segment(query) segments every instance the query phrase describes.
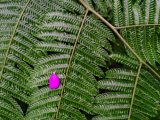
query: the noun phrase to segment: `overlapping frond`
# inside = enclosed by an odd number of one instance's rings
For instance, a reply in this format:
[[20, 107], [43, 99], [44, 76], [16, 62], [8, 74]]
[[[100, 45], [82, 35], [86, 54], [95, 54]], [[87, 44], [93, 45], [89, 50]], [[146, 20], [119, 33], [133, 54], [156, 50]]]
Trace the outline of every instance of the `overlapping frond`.
[[[40, 23], [40, 19], [39, 19], [44, 12], [45, 11], [45, 7], [41, 5], [42, 3], [41, 1], [37, 0], [38, 1], [30, 0], [26, 0], [20, 1], [22, 0], [10, 1], [5, 0], [0, 2], [0, 98], [0, 102], [2, 106], [0, 106], [0, 117], [4, 118], [4, 120], [8, 120], [9, 119], [13, 120], [15, 119], [20, 120], [18, 119], [22, 120], [22, 112], [18, 113], [16, 106], [11, 102], [15, 103], [15, 99], [17, 99], [26, 103], [30, 103], [28, 97], [30, 94], [32, 90], [31, 90], [29, 85], [28, 84], [30, 79], [28, 79], [33, 68], [34, 62], [35, 64], [37, 57], [40, 56], [40, 52], [38, 56], [36, 51], [32, 49], [38, 40], [34, 37], [34, 34], [38, 34], [39, 30], [36, 26]], [[5, 107], [3, 106], [6, 105]]]
[[106, 72], [106, 75], [105, 79], [99, 81], [98, 84], [100, 89], [103, 89], [109, 91], [109, 92], [98, 95], [95, 100], [96, 104], [94, 108], [94, 109], [99, 115], [94, 118], [94, 120], [106, 120], [104, 119], [111, 120], [117, 120], [119, 119], [124, 120], [128, 119], [129, 120], [149, 120], [149, 118], [157, 116], [157, 112], [159, 108], [160, 92], [160, 85], [158, 80], [156, 79], [146, 70], [134, 60], [128, 56], [125, 56], [114, 54], [111, 57], [118, 62], [122, 63], [129, 67], [117, 68], [111, 69]]
[[0, 119], [3, 120], [15, 120], [13, 119], [19, 120], [23, 120], [23, 115], [22, 111], [20, 107], [14, 99], [10, 97], [6, 94], [1, 93], [0, 96], [0, 104], [1, 102], [0, 107]]
[[[157, 80], [159, 76], [157, 72], [158, 70], [157, 65], [160, 64], [159, 29], [160, 0], [138, 0], [134, 1], [128, 0], [80, 0], [83, 6], [76, 0], [1, 0], [0, 3], [0, 119], [5, 120], [85, 120], [89, 119], [98, 120], [148, 120], [158, 114], [160, 99], [160, 82]], [[61, 84], [58, 89], [52, 90], [48, 88], [48, 78], [53, 72], [57, 73], [61, 80]], [[123, 51], [115, 50], [117, 46], [115, 38], [116, 35], [126, 45], [124, 49], [124, 55], [118, 54]], [[28, 106], [23, 109], [19, 104], [21, 103]], [[109, 23], [113, 17], [114, 27]], [[110, 27], [115, 34], [109, 29]], [[106, 74], [103, 72], [107, 69]], [[115, 55], [115, 51], [119, 53]], [[115, 62], [117, 66], [114, 68]], [[111, 66], [108, 67], [111, 62]], [[114, 17], [111, 15], [113, 13]]]
[[[143, 60], [156, 68], [156, 63], [160, 63], [159, 53], [159, 41], [158, 43], [159, 35], [159, 25], [159, 21], [160, 21], [159, 17], [160, 13], [159, 14], [160, 6], [160, 1], [158, 0], [145, 0], [141, 6], [140, 7], [139, 2], [137, 2], [133, 5], [132, 5], [130, 0], [124, 0], [123, 4], [120, 3], [120, 0], [114, 0], [114, 23], [118, 30], [119, 28], [120, 30], [120, 32], [125, 39], [126, 39], [128, 43], [134, 50]], [[131, 55], [129, 51], [128, 53], [130, 55]]]
[[[110, 30], [105, 27], [102, 23], [93, 16], [88, 14], [88, 11], [85, 11], [83, 7], [76, 2], [75, 1], [65, 0], [65, 5], [61, 4], [61, 0], [59, 1], [55, 1], [55, 4], [62, 6], [65, 10], [58, 10], [48, 13], [45, 18], [44, 23], [41, 27], [42, 32], [38, 35], [43, 41], [37, 44], [37, 50], [43, 50], [49, 52], [50, 55], [46, 56], [38, 60], [34, 73], [32, 77], [33, 79], [32, 86], [35, 90], [31, 98], [31, 103], [26, 116], [27, 120], [39, 118], [43, 119], [78, 120], [85, 120], [86, 118], [84, 112], [92, 115], [94, 113], [93, 109], [93, 105], [94, 97], [97, 93], [97, 83], [95, 77], [96, 76], [101, 78], [105, 75], [99, 66], [105, 66], [105, 60], [109, 57], [105, 49], [112, 52], [111, 44], [107, 40], [114, 40], [114, 36]], [[49, 76], [55, 71], [59, 76], [61, 80], [61, 85], [59, 89], [55, 90], [50, 90], [47, 88]]]

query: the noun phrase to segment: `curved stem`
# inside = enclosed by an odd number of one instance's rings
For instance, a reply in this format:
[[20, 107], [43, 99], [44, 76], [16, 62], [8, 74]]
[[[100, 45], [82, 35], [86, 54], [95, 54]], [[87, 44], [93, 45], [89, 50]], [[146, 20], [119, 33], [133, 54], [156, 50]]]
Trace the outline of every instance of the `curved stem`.
[[146, 63], [145, 62], [141, 62], [153, 73], [160, 79], [160, 75], [151, 67]]
[[75, 52], [78, 41], [83, 27], [88, 13], [88, 9], [86, 9], [86, 12], [83, 19], [80, 27], [75, 41], [73, 49], [71, 52], [71, 55], [69, 59], [68, 66], [65, 72], [65, 76], [63, 86], [62, 84], [62, 89], [60, 95], [60, 99], [57, 110], [56, 119], [57, 120], [58, 120], [58, 117], [61, 103], [62, 97], [63, 97], [64, 89], [67, 78], [71, 64], [72, 60], [73, 60], [73, 56]]
[[133, 104], [135, 96], [137, 85], [139, 78], [142, 65], [142, 63], [140, 63], [136, 77], [136, 78], [133, 91], [132, 96], [131, 103], [129, 111], [128, 120], [130, 120], [132, 112]]
[[126, 46], [136, 57], [141, 63], [142, 60], [141, 59], [137, 54], [130, 46], [125, 40], [119, 33], [116, 29], [116, 27], [115, 27], [106, 20], [98, 13], [94, 10], [88, 5], [87, 6], [87, 2], [86, 4], [83, 0], [79, 0], [84, 6], [85, 7], [94, 14], [108, 26], [117, 36]]
[[1, 80], [4, 69], [6, 64], [7, 58], [8, 55], [10, 50], [13, 39], [16, 33], [16, 31], [20, 22], [23, 15], [30, 1], [31, 0], [28, 0], [23, 9], [19, 16], [19, 17], [16, 23], [12, 34], [9, 42], [8, 48], [5, 55], [4, 60], [4, 61], [1, 72], [0, 76], [0, 80]]
[[85, 0], [79, 0], [82, 5], [91, 12], [95, 15], [111, 29], [117, 36], [125, 45], [132, 53], [137, 59], [139, 62], [143, 64], [152, 72], [160, 79], [160, 75], [146, 63], [140, 58], [140, 57], [134, 50], [126, 41], [120, 34], [117, 30], [116, 27], [115, 27], [111, 24], [98, 13], [93, 9], [85, 2], [83, 1]]

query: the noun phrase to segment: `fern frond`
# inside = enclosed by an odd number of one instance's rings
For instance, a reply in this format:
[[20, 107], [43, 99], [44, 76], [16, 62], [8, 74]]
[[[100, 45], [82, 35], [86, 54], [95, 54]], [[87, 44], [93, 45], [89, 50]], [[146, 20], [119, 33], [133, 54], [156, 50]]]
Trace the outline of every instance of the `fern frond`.
[[[159, 32], [160, 0], [70, 0], [1, 0], [0, 3], [0, 119], [5, 120], [85, 120], [89, 119], [96, 120], [148, 120], [151, 118], [156, 119], [160, 109], [160, 84], [158, 80], [160, 76], [158, 73], [158, 66], [160, 62]], [[53, 90], [48, 88], [48, 81], [49, 77], [53, 72], [57, 73], [61, 81], [59, 88]], [[124, 49], [119, 51], [116, 49], [119, 38], [124, 44]], [[114, 26], [111, 23], [113, 18]]]
[[110, 0], [93, 0], [93, 4], [95, 4], [91, 6], [95, 6], [94, 7], [96, 11], [100, 11], [100, 14], [103, 16], [108, 18], [108, 20], [112, 18], [113, 17], [112, 14], [112, 2], [114, 1]]
[[[157, 70], [156, 63], [156, 62], [159, 63], [159, 54], [158, 47], [159, 49], [158, 40], [159, 36], [157, 32], [156, 31], [160, 28], [158, 27], [159, 23], [159, 11], [160, 1], [149, 0], [145, 0], [143, 4], [144, 5], [140, 7], [137, 1], [132, 7], [132, 5], [128, 0], [126, 1], [121, 5], [120, 2], [121, 1], [117, 2], [117, 0], [115, 0], [115, 4], [116, 3], [114, 7], [114, 11], [116, 11], [116, 13], [114, 17], [115, 21], [115, 25], [119, 28], [121, 33], [122, 33], [122, 37], [123, 37], [128, 40], [127, 41], [129, 44], [134, 50], [142, 59], [144, 61], [155, 67]], [[123, 19], [125, 19], [126, 23], [123, 27], [122, 23], [120, 28], [118, 22], [119, 17], [119, 13], [123, 13]], [[124, 13], [121, 9], [121, 6], [125, 5], [124, 6]], [[129, 56], [131, 56], [130, 52], [128, 52]], [[126, 7], [127, 5], [128, 7], [128, 8]], [[144, 11], [143, 9], [144, 7]]]
[[[48, 119], [58, 119], [65, 120], [63, 119], [78, 120], [84, 120], [86, 119], [83, 112], [90, 114], [95, 114], [92, 108], [93, 106], [94, 97], [98, 92], [96, 87], [97, 83], [94, 76], [101, 77], [105, 76], [103, 72], [99, 66], [103, 66], [106, 64], [105, 61], [108, 57], [108, 55], [105, 49], [112, 52], [111, 44], [107, 41], [115, 41], [113, 33], [107, 28], [98, 20], [93, 16], [88, 14], [87, 9], [85, 12], [83, 7], [78, 5], [80, 4], [76, 2], [68, 0], [64, 2], [65, 6], [63, 5], [61, 0], [59, 2], [55, 0], [55, 3], [61, 6], [66, 11], [54, 11], [47, 14], [44, 19], [44, 24], [40, 28], [43, 32], [37, 35], [44, 41], [37, 43], [36, 50], [43, 50], [47, 52], [53, 52], [56, 54], [46, 56], [38, 61], [32, 76], [33, 79], [32, 86], [35, 90], [31, 99], [31, 104], [28, 110], [26, 118], [29, 119], [33, 119], [38, 118], [44, 115]], [[59, 76], [61, 80], [61, 84], [60, 88], [54, 91], [54, 97], [56, 100], [47, 97], [46, 94], [49, 94], [49, 90], [44, 95], [37, 91], [39, 91], [47, 86], [48, 82], [48, 76], [54, 72], [56, 72]], [[36, 92], [42, 96], [35, 99], [38, 100], [33, 100]], [[47, 111], [44, 109], [50, 109], [50, 108], [54, 109], [53, 112]], [[38, 115], [33, 117], [33, 112]], [[38, 113], [41, 112], [41, 114]]]
[[23, 113], [20, 107], [14, 99], [10, 97], [6, 94], [2, 94], [1, 92], [0, 97], [0, 104], [1, 102], [0, 107], [0, 117], [4, 120], [11, 120], [15, 119], [19, 120], [23, 120]]
[[[0, 34], [1, 38], [0, 39], [0, 90], [2, 95], [0, 95], [1, 106], [0, 107], [0, 117], [4, 118], [4, 120], [9, 119], [13, 120], [15, 119], [19, 120], [23, 120], [23, 112], [18, 109], [17, 111], [18, 106], [14, 99], [24, 102], [25, 103], [29, 103], [29, 101], [28, 97], [31, 93], [32, 89], [31, 91], [29, 84], [30, 80], [29, 77], [37, 58], [39, 57], [38, 52], [32, 49], [37, 41], [39, 41], [34, 36], [35, 33], [36, 35], [39, 31], [39, 27], [38, 29], [35, 25], [40, 23], [39, 17], [43, 14], [44, 14], [45, 10], [40, 4], [42, 4], [42, 2], [32, 0], [28, 0], [20, 1], [22, 0], [10, 1], [4, 0], [0, 2]], [[6, 101], [11, 101], [10, 103]], [[13, 104], [13, 106], [11, 102], [15, 103]], [[38, 7], [41, 6], [41, 9]]]
[[[95, 101], [96, 103], [94, 110], [101, 116], [97, 116], [93, 119], [97, 120], [106, 119], [128, 119], [128, 120], [132, 119], [145, 120], [154, 117], [158, 114], [157, 112], [159, 108], [158, 103], [159, 105], [160, 92], [159, 81], [152, 76], [148, 71], [144, 69], [141, 65], [137, 68], [138, 63], [135, 64], [135, 61], [131, 60], [131, 58], [126, 58], [123, 56], [116, 54], [112, 56], [116, 61], [124, 64], [125, 65], [129, 66], [129, 68], [127, 69], [117, 68], [111, 69], [106, 72], [106, 76], [105, 79], [101, 80], [98, 82], [99, 86], [100, 89], [104, 89], [109, 91], [108, 93], [104, 93], [97, 96]], [[129, 60], [125, 62], [124, 61], [124, 60]]]
[[111, 54], [110, 57], [111, 58], [117, 62], [125, 65], [131, 68], [135, 69], [136, 68], [137, 70], [138, 66], [138, 62], [135, 60], [137, 59], [131, 58], [128, 56], [126, 56], [118, 54]]
[[114, 0], [113, 2], [113, 6], [114, 10], [113, 8], [114, 12], [114, 16], [118, 16], [116, 17], [114, 17], [114, 22], [115, 26], [120, 27], [118, 26], [123, 26], [123, 14], [121, 8], [122, 10], [122, 6], [119, 0]]

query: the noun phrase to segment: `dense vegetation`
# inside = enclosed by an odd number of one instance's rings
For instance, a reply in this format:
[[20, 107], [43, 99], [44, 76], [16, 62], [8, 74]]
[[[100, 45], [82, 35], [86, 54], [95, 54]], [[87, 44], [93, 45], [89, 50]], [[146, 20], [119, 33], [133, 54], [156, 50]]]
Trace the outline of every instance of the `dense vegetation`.
[[[1, 0], [0, 3], [0, 120], [160, 120], [160, 30], [160, 0]], [[57, 73], [61, 80], [61, 84], [58, 89], [52, 90], [48, 88], [48, 78], [53, 72]]]

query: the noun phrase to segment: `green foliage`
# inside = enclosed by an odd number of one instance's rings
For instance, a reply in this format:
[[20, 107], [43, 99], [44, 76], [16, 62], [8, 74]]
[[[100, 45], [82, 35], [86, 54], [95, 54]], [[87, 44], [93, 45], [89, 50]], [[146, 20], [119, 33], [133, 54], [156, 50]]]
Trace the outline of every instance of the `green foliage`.
[[[159, 18], [160, 2], [160, 1], [156, 0], [145, 0], [143, 7], [140, 7], [137, 1], [133, 6], [129, 0], [124, 0], [124, 2], [122, 6], [119, 0], [115, 0], [114, 3], [114, 15], [115, 13], [114, 22], [115, 26], [119, 28], [117, 29], [120, 29], [120, 32], [125, 39], [126, 39], [128, 43], [143, 60], [151, 65], [157, 69], [156, 64], [156, 63], [160, 63], [159, 52], [159, 40], [158, 42], [159, 36], [159, 29], [158, 25], [160, 20]], [[152, 25], [147, 25], [147, 24], [151, 24]], [[131, 55], [130, 53], [127, 54]], [[122, 9], [123, 7], [123, 11]]]
[[[131, 119], [140, 120], [146, 120], [150, 118], [148, 117], [155, 117], [157, 114], [157, 110], [159, 109], [160, 89], [159, 81], [152, 76], [149, 72], [142, 68], [140, 68], [140, 72], [139, 74], [137, 73], [138, 69], [138, 65], [136, 61], [132, 59], [128, 56], [116, 55], [112, 55], [113, 59], [126, 65], [122, 68], [115, 68], [107, 71], [105, 79], [102, 80], [98, 82], [100, 90], [101, 89], [105, 89], [110, 91], [111, 92], [101, 94], [97, 96], [95, 100], [96, 104], [94, 108], [97, 113], [101, 115], [94, 118], [97, 119], [101, 119], [104, 114], [103, 120], [104, 119], [128, 119], [128, 113], [131, 114]], [[132, 109], [132, 111], [129, 110]]]
[[[92, 120], [140, 120], [159, 119], [160, 103], [160, 77], [158, 69], [160, 63], [159, 52], [160, 54], [159, 33], [159, 22], [160, 0], [75, 0], [1, 0], [0, 3], [0, 90], [0, 120]], [[59, 88], [51, 91], [48, 87], [48, 78], [53, 72], [57, 73], [61, 80], [61, 84]], [[119, 44], [121, 48], [116, 48]]]
[[38, 41], [33, 35], [39, 33], [39, 29], [34, 25], [38, 25], [40, 21], [39, 17], [41, 17], [42, 13], [46, 10], [38, 2], [38, 1], [25, 0], [25, 1], [18, 0], [14, 2], [10, 2], [6, 0], [0, 3], [0, 37], [1, 35], [0, 42], [0, 92], [1, 96], [0, 99], [1, 103], [0, 108], [1, 112], [0, 113], [0, 117], [4, 119], [5, 120], [11, 119], [12, 120], [16, 119], [16, 120], [20, 119], [21, 120], [23, 116], [22, 111], [19, 107], [15, 100], [16, 99], [18, 99], [28, 104], [29, 100], [28, 96], [30, 95], [32, 90], [31, 89], [29, 85], [30, 79], [28, 79], [32, 70], [32, 65], [34, 65], [36, 61], [36, 60], [41, 54], [36, 51], [32, 49]]
[[[36, 89], [33, 93], [31, 100], [31, 105], [28, 110], [27, 119], [36, 119], [45, 117], [46, 120], [51, 118], [63, 120], [67, 119], [80, 120], [86, 119], [84, 115], [79, 111], [81, 110], [89, 114], [94, 114], [93, 107], [94, 96], [98, 95], [97, 94], [96, 79], [93, 77], [96, 76], [102, 78], [104, 75], [103, 71], [101, 70], [99, 66], [106, 66], [105, 60], [109, 57], [105, 49], [111, 52], [112, 51], [110, 43], [105, 41], [109, 40], [113, 40], [114, 36], [107, 27], [106, 29], [103, 24], [92, 15], [83, 17], [85, 13], [84, 9], [80, 9], [81, 13], [78, 10], [83, 7], [75, 2], [68, 2], [67, 6], [63, 6], [64, 10], [62, 11], [58, 9], [54, 11], [47, 14], [44, 19], [44, 24], [39, 28], [43, 31], [37, 36], [44, 41], [37, 43], [37, 50], [43, 50], [49, 52], [54, 52], [54, 55], [51, 54], [39, 59], [37, 63], [32, 77], [34, 81], [30, 84], [37, 88], [37, 87], [43, 86], [39, 89]], [[58, 89], [52, 92], [46, 87], [48, 83], [48, 76], [55, 71], [56, 71], [61, 78], [62, 86]], [[69, 11], [75, 11], [79, 14], [71, 13], [66, 13], [68, 10], [68, 6], [70, 6]], [[46, 91], [44, 94], [40, 93], [41, 89]], [[35, 99], [35, 92], [39, 97]], [[78, 32], [81, 32], [80, 36], [78, 37]], [[55, 2], [61, 5], [61, 0], [60, 2]], [[49, 94], [53, 94], [53, 97], [49, 95]], [[83, 25], [82, 21], [85, 21]], [[75, 8], [80, 8], [76, 9]]]

